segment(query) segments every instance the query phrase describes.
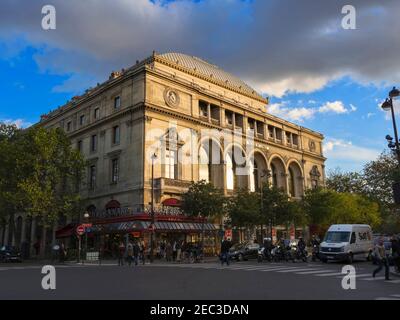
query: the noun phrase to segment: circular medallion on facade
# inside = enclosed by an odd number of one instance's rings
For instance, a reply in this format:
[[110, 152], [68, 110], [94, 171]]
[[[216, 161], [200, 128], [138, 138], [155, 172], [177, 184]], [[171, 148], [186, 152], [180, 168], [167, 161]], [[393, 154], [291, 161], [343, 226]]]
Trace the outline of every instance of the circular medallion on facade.
[[179, 106], [180, 100], [179, 94], [174, 89], [168, 88], [164, 91], [164, 97], [166, 104], [170, 107], [171, 107], [175, 108]]

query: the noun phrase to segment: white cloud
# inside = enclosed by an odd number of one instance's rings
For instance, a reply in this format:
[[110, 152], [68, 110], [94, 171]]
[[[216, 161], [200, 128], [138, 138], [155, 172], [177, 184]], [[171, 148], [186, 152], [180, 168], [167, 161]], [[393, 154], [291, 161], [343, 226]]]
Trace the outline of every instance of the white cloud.
[[3, 123], [7, 125], [11, 125], [13, 124], [17, 126], [19, 128], [26, 128], [32, 125], [32, 123], [27, 121], [23, 119], [0, 119], [0, 123]]
[[325, 141], [323, 147], [324, 155], [329, 159], [340, 160], [344, 162], [353, 162], [351, 161], [360, 162], [365, 162], [373, 160], [377, 158], [381, 152], [379, 150], [353, 145], [352, 141], [347, 141], [340, 139], [329, 139]]
[[320, 113], [335, 113], [339, 114], [348, 113], [352, 111], [354, 111], [357, 109], [352, 105], [350, 105], [350, 109], [346, 109], [343, 102], [341, 101], [335, 101], [333, 102], [327, 102], [320, 107], [319, 110]]
[[291, 121], [303, 122], [305, 120], [312, 119], [318, 114], [346, 114], [352, 112], [358, 109], [354, 105], [350, 104], [350, 108], [346, 108], [342, 101], [327, 102], [318, 108], [312, 107], [294, 107], [292, 108], [288, 106], [290, 102], [288, 101], [283, 101], [283, 102], [271, 104], [268, 108], [268, 112], [275, 115]]
[[[153, 49], [159, 52], [178, 51], [202, 57], [249, 82], [262, 92], [280, 97], [289, 92], [308, 93], [325, 87], [330, 81], [346, 76], [359, 83], [381, 85], [400, 82], [400, 64], [392, 64], [399, 59], [400, 43], [398, 39], [400, 4], [399, 0], [352, 0], [352, 4], [357, 8], [357, 30], [352, 31], [341, 29], [341, 8], [347, 2], [343, 0], [318, 2], [311, 0], [264, 1], [214, 0], [193, 1], [185, 0], [167, 2], [160, 0], [121, 0], [107, 1], [53, 0], [52, 4], [57, 8], [57, 30], [45, 33], [41, 27], [40, 5], [37, 1], [15, 0], [2, 0], [0, 14], [0, 38], [5, 45], [0, 45], [0, 57], [4, 47], [8, 58], [28, 46], [39, 48], [36, 60], [43, 70], [70, 76], [81, 75], [71, 79], [79, 84], [79, 80], [95, 77], [97, 82], [106, 79], [110, 71], [132, 65], [136, 59], [141, 59], [149, 55]], [[76, 85], [67, 82], [65, 90], [75, 90]], [[86, 89], [83, 82], [81, 90]]]

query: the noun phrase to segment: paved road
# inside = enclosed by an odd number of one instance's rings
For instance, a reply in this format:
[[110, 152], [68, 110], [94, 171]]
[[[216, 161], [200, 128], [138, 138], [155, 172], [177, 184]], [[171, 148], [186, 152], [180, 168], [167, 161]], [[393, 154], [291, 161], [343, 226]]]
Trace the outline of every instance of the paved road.
[[400, 300], [400, 277], [390, 281], [385, 281], [381, 272], [375, 279], [371, 277], [374, 266], [365, 262], [356, 262], [356, 290], [343, 290], [341, 284], [343, 276], [341, 270], [343, 265], [338, 263], [260, 263], [250, 261], [241, 263], [233, 263], [228, 267], [213, 262], [198, 264], [181, 264], [163, 263], [134, 267], [119, 267], [114, 264], [92, 265], [56, 265], [56, 290], [45, 291], [41, 287], [42, 274], [40, 265], [0, 264], [0, 299], [171, 299], [176, 300], [199, 299], [231, 299], [235, 300], [258, 299], [379, 299]]

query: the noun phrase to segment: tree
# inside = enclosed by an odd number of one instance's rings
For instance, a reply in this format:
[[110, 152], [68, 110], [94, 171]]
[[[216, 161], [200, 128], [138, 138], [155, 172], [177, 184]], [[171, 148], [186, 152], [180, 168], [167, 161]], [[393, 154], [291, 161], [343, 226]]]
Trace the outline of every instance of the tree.
[[357, 172], [343, 172], [338, 169], [329, 172], [326, 181], [326, 187], [337, 192], [364, 193], [366, 183], [364, 179], [362, 174]]
[[241, 228], [251, 229], [255, 227], [260, 221], [260, 195], [257, 193], [248, 191], [247, 189], [240, 189], [235, 192], [233, 197], [229, 201], [227, 210], [229, 214], [230, 219], [230, 223], [234, 226]]
[[201, 246], [203, 249], [204, 243], [204, 226], [207, 219], [214, 217], [219, 217], [224, 214], [224, 210], [225, 198], [221, 190], [214, 187], [211, 183], [201, 180], [202, 181], [192, 183], [187, 192], [182, 195], [182, 208], [184, 212], [188, 215], [202, 218], [202, 229]]
[[21, 210], [27, 212], [30, 216], [39, 218], [40, 222], [43, 227], [42, 243], [41, 248], [44, 248], [45, 242], [46, 228], [53, 226], [61, 216], [73, 216], [78, 214], [81, 209], [81, 199], [79, 193], [78, 186], [82, 176], [85, 164], [79, 152], [72, 149], [69, 139], [61, 129], [46, 129], [42, 127], [35, 127], [24, 131], [14, 145], [17, 151], [15, 156], [16, 160], [16, 170], [23, 174], [17, 175], [16, 188], [12, 202]]
[[289, 219], [289, 213], [287, 210], [288, 197], [286, 193], [282, 190], [278, 188], [274, 187], [270, 187], [268, 183], [263, 184], [263, 204], [261, 212], [261, 218], [264, 223], [269, 225], [271, 229], [275, 225], [285, 222]]

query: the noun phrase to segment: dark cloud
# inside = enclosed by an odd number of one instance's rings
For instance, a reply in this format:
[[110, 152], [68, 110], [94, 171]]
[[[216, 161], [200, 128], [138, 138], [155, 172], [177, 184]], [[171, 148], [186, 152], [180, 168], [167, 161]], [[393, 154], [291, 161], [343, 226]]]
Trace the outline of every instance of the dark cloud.
[[[90, 82], [103, 80], [111, 70], [132, 65], [136, 59], [141, 59], [149, 55], [153, 49], [160, 52], [175, 51], [199, 56], [243, 78], [263, 92], [270, 94], [280, 95], [287, 91], [310, 92], [322, 87], [329, 81], [346, 75], [359, 82], [376, 84], [400, 82], [400, 65], [399, 60], [400, 2], [395, 0], [376, 1], [372, 0], [332, 1], [308, 0], [256, 0], [250, 1], [230, 0], [190, 2], [186, 1], [165, 2], [142, 0], [86, 1], [72, 0], [51, 0], [57, 11], [57, 31], [45, 31], [41, 29], [41, 9], [48, 1], [2, 0], [0, 6], [0, 39], [10, 47], [16, 37], [25, 39], [29, 44], [42, 48], [35, 58], [42, 70], [63, 74], [72, 74], [71, 78], [65, 85], [65, 90], [76, 90], [75, 80], [82, 85]], [[357, 10], [357, 30], [345, 30], [341, 28], [341, 7], [351, 3]], [[62, 90], [64, 86], [59, 86], [56, 90]]]

